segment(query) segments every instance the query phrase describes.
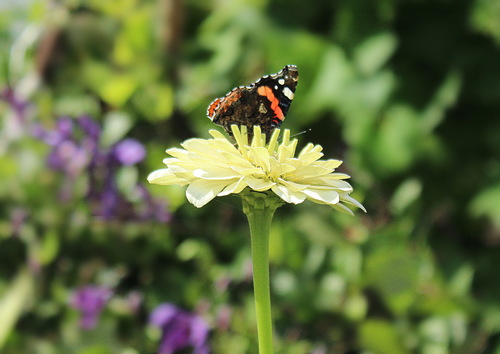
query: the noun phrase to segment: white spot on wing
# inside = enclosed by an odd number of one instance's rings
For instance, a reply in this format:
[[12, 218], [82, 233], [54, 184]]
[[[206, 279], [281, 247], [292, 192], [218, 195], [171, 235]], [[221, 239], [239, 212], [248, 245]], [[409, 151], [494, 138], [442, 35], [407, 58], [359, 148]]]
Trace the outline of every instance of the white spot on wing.
[[278, 82], [280, 85], [284, 85], [285, 84], [285, 80], [283, 79], [279, 79]]
[[294, 94], [290, 89], [289, 87], [285, 87], [283, 90], [283, 94], [289, 99], [292, 100], [294, 98]]

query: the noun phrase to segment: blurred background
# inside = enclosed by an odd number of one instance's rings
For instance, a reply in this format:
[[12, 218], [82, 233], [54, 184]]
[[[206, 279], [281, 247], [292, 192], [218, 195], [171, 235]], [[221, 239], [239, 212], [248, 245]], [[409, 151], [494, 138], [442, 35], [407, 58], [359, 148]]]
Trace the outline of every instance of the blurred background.
[[184, 188], [149, 186], [146, 174], [161, 167], [165, 149], [191, 137], [209, 137], [208, 130], [216, 128], [206, 116], [206, 108], [213, 99], [293, 63], [299, 67], [300, 79], [293, 103], [283, 127], [299, 134], [300, 145], [309, 142], [323, 145], [325, 157], [345, 160], [339, 171], [350, 174], [355, 196], [369, 211], [352, 217], [309, 202], [280, 208], [275, 215], [271, 237], [271, 281], [277, 353], [500, 353], [500, 0], [386, 0], [382, 1], [220, 0], [98, 0], [36, 1], [3, 0], [0, 4], [0, 345], [1, 353], [152, 353], [176, 335], [167, 320], [150, 320], [162, 304], [171, 304], [186, 321], [174, 322], [186, 333], [196, 331], [193, 319], [201, 320], [209, 334], [198, 344], [185, 336], [181, 353], [202, 353], [199, 344], [209, 346], [214, 353], [257, 353], [248, 227], [237, 196], [218, 198], [199, 210], [185, 200]]

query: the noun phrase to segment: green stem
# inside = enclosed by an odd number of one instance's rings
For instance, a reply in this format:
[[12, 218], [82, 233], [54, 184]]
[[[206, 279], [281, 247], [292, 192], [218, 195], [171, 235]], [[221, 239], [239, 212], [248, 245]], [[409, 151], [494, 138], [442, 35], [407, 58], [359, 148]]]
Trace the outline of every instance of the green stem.
[[261, 354], [273, 354], [273, 349], [272, 340], [273, 334], [270, 293], [269, 274], [269, 235], [273, 216], [275, 211], [283, 203], [273, 195], [269, 195], [265, 193], [250, 192], [241, 194], [243, 201], [243, 210], [247, 216], [250, 228], [251, 238], [254, 293], [257, 323], [259, 352]]

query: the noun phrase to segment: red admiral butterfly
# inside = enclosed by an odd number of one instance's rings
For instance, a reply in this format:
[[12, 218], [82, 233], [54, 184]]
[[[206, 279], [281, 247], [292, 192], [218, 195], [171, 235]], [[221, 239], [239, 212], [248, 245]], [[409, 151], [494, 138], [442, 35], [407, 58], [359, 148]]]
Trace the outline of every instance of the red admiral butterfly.
[[269, 137], [274, 129], [279, 127], [285, 118], [293, 99], [299, 76], [296, 65], [287, 65], [279, 72], [275, 74], [264, 76], [254, 83], [248, 86], [242, 86], [235, 88], [223, 97], [215, 99], [209, 106], [207, 110], [207, 115], [214, 123], [223, 127], [232, 136], [230, 125], [234, 124], [247, 127], [250, 137], [254, 125], [260, 125], [262, 132]]

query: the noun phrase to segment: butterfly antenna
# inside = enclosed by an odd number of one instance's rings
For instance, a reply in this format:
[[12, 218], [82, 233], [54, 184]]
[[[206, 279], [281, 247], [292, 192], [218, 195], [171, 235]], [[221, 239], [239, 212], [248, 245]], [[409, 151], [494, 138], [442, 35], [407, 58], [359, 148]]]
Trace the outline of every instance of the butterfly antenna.
[[310, 128], [308, 129], [303, 131], [295, 134], [290, 137], [293, 138], [303, 134], [308, 133], [312, 131], [312, 128]]

